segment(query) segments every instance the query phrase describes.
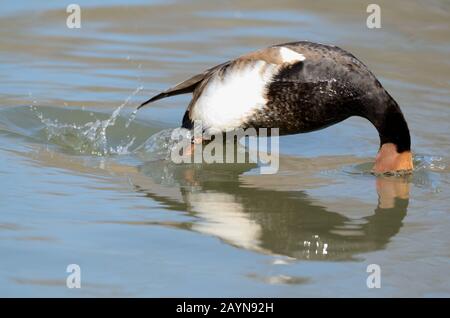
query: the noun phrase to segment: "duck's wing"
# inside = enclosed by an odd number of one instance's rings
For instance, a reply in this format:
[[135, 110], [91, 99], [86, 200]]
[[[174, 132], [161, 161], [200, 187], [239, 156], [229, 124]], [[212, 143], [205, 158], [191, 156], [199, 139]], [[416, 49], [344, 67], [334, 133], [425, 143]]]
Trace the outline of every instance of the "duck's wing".
[[160, 99], [172, 96], [194, 92], [194, 91], [200, 83], [212, 75], [213, 73], [222, 68], [230, 63], [230, 61], [226, 62], [218, 65], [208, 69], [202, 73], [195, 75], [188, 79], [179, 83], [172, 87], [152, 97], [148, 100], [141, 104], [138, 108], [139, 109], [144, 106]]
[[282, 45], [276, 45], [257, 51], [252, 52], [208, 69], [202, 73], [196, 75], [160, 93], [154, 96], [140, 105], [138, 109], [150, 103], [163, 98], [181, 94], [194, 93], [194, 100], [197, 95], [201, 95], [201, 83], [206, 83], [209, 78], [216, 76], [225, 77], [230, 69], [237, 70], [255, 61], [263, 61], [269, 64], [280, 65], [284, 63], [292, 63], [297, 61], [301, 61], [305, 58], [303, 55], [291, 49], [287, 48]]

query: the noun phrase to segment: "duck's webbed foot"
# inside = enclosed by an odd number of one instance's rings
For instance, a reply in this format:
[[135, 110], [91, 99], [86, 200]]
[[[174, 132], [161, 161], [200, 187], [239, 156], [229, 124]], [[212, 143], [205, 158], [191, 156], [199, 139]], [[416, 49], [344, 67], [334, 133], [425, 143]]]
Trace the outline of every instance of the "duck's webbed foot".
[[201, 137], [192, 137], [191, 140], [191, 142], [189, 146], [185, 148], [185, 152], [182, 154], [185, 156], [192, 156], [194, 153], [196, 145], [201, 145], [203, 142], [203, 138]]

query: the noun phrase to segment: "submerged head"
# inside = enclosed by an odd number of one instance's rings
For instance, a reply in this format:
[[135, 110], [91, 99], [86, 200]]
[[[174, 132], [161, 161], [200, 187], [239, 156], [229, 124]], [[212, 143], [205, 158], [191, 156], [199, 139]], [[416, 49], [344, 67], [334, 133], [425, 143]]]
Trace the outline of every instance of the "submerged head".
[[401, 152], [398, 151], [398, 147], [392, 143], [384, 143], [380, 148], [376, 158], [374, 166], [372, 172], [376, 174], [387, 174], [385, 173], [399, 174], [412, 173], [413, 165], [412, 154], [410, 150], [405, 150]]

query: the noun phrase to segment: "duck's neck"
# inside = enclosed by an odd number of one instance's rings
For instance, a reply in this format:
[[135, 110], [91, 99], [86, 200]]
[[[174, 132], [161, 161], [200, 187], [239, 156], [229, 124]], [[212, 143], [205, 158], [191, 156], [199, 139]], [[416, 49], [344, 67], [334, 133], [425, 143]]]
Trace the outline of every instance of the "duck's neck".
[[397, 103], [388, 95], [386, 100], [381, 104], [376, 105], [368, 111], [365, 117], [373, 123], [379, 133], [380, 141], [380, 146], [373, 169], [374, 173], [381, 173], [401, 171], [412, 171], [413, 167], [411, 148], [411, 141], [409, 129], [405, 119]]

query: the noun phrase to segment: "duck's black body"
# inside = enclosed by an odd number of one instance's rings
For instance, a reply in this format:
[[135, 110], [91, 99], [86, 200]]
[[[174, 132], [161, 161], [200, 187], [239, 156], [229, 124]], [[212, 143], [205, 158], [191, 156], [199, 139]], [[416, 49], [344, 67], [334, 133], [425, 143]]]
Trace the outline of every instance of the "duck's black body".
[[246, 126], [251, 127], [280, 127], [280, 134], [292, 134], [308, 132], [325, 128], [353, 116], [361, 116], [372, 122], [380, 133], [381, 143], [394, 142], [400, 148], [399, 152], [410, 149], [410, 138], [407, 132], [407, 127], [401, 111], [394, 99], [389, 95], [376, 78], [363, 63], [351, 54], [337, 47], [309, 42], [297, 42], [282, 45], [300, 52], [305, 56], [305, 60], [295, 63], [284, 68], [277, 74], [269, 85], [267, 91], [268, 101], [265, 108], [256, 112]]
[[303, 41], [277, 45], [245, 55], [212, 68], [185, 81], [145, 102], [141, 106], [164, 97], [185, 93], [192, 92], [193, 98], [184, 116], [182, 124], [183, 128], [192, 129], [195, 120], [201, 121], [205, 132], [210, 135], [239, 128], [279, 128], [280, 134], [291, 134], [308, 132], [324, 128], [344, 120], [352, 116], [360, 116], [369, 120], [379, 132], [381, 144], [394, 144], [398, 153], [410, 150], [410, 136], [406, 122], [398, 105], [364, 64], [351, 54], [335, 46]]

